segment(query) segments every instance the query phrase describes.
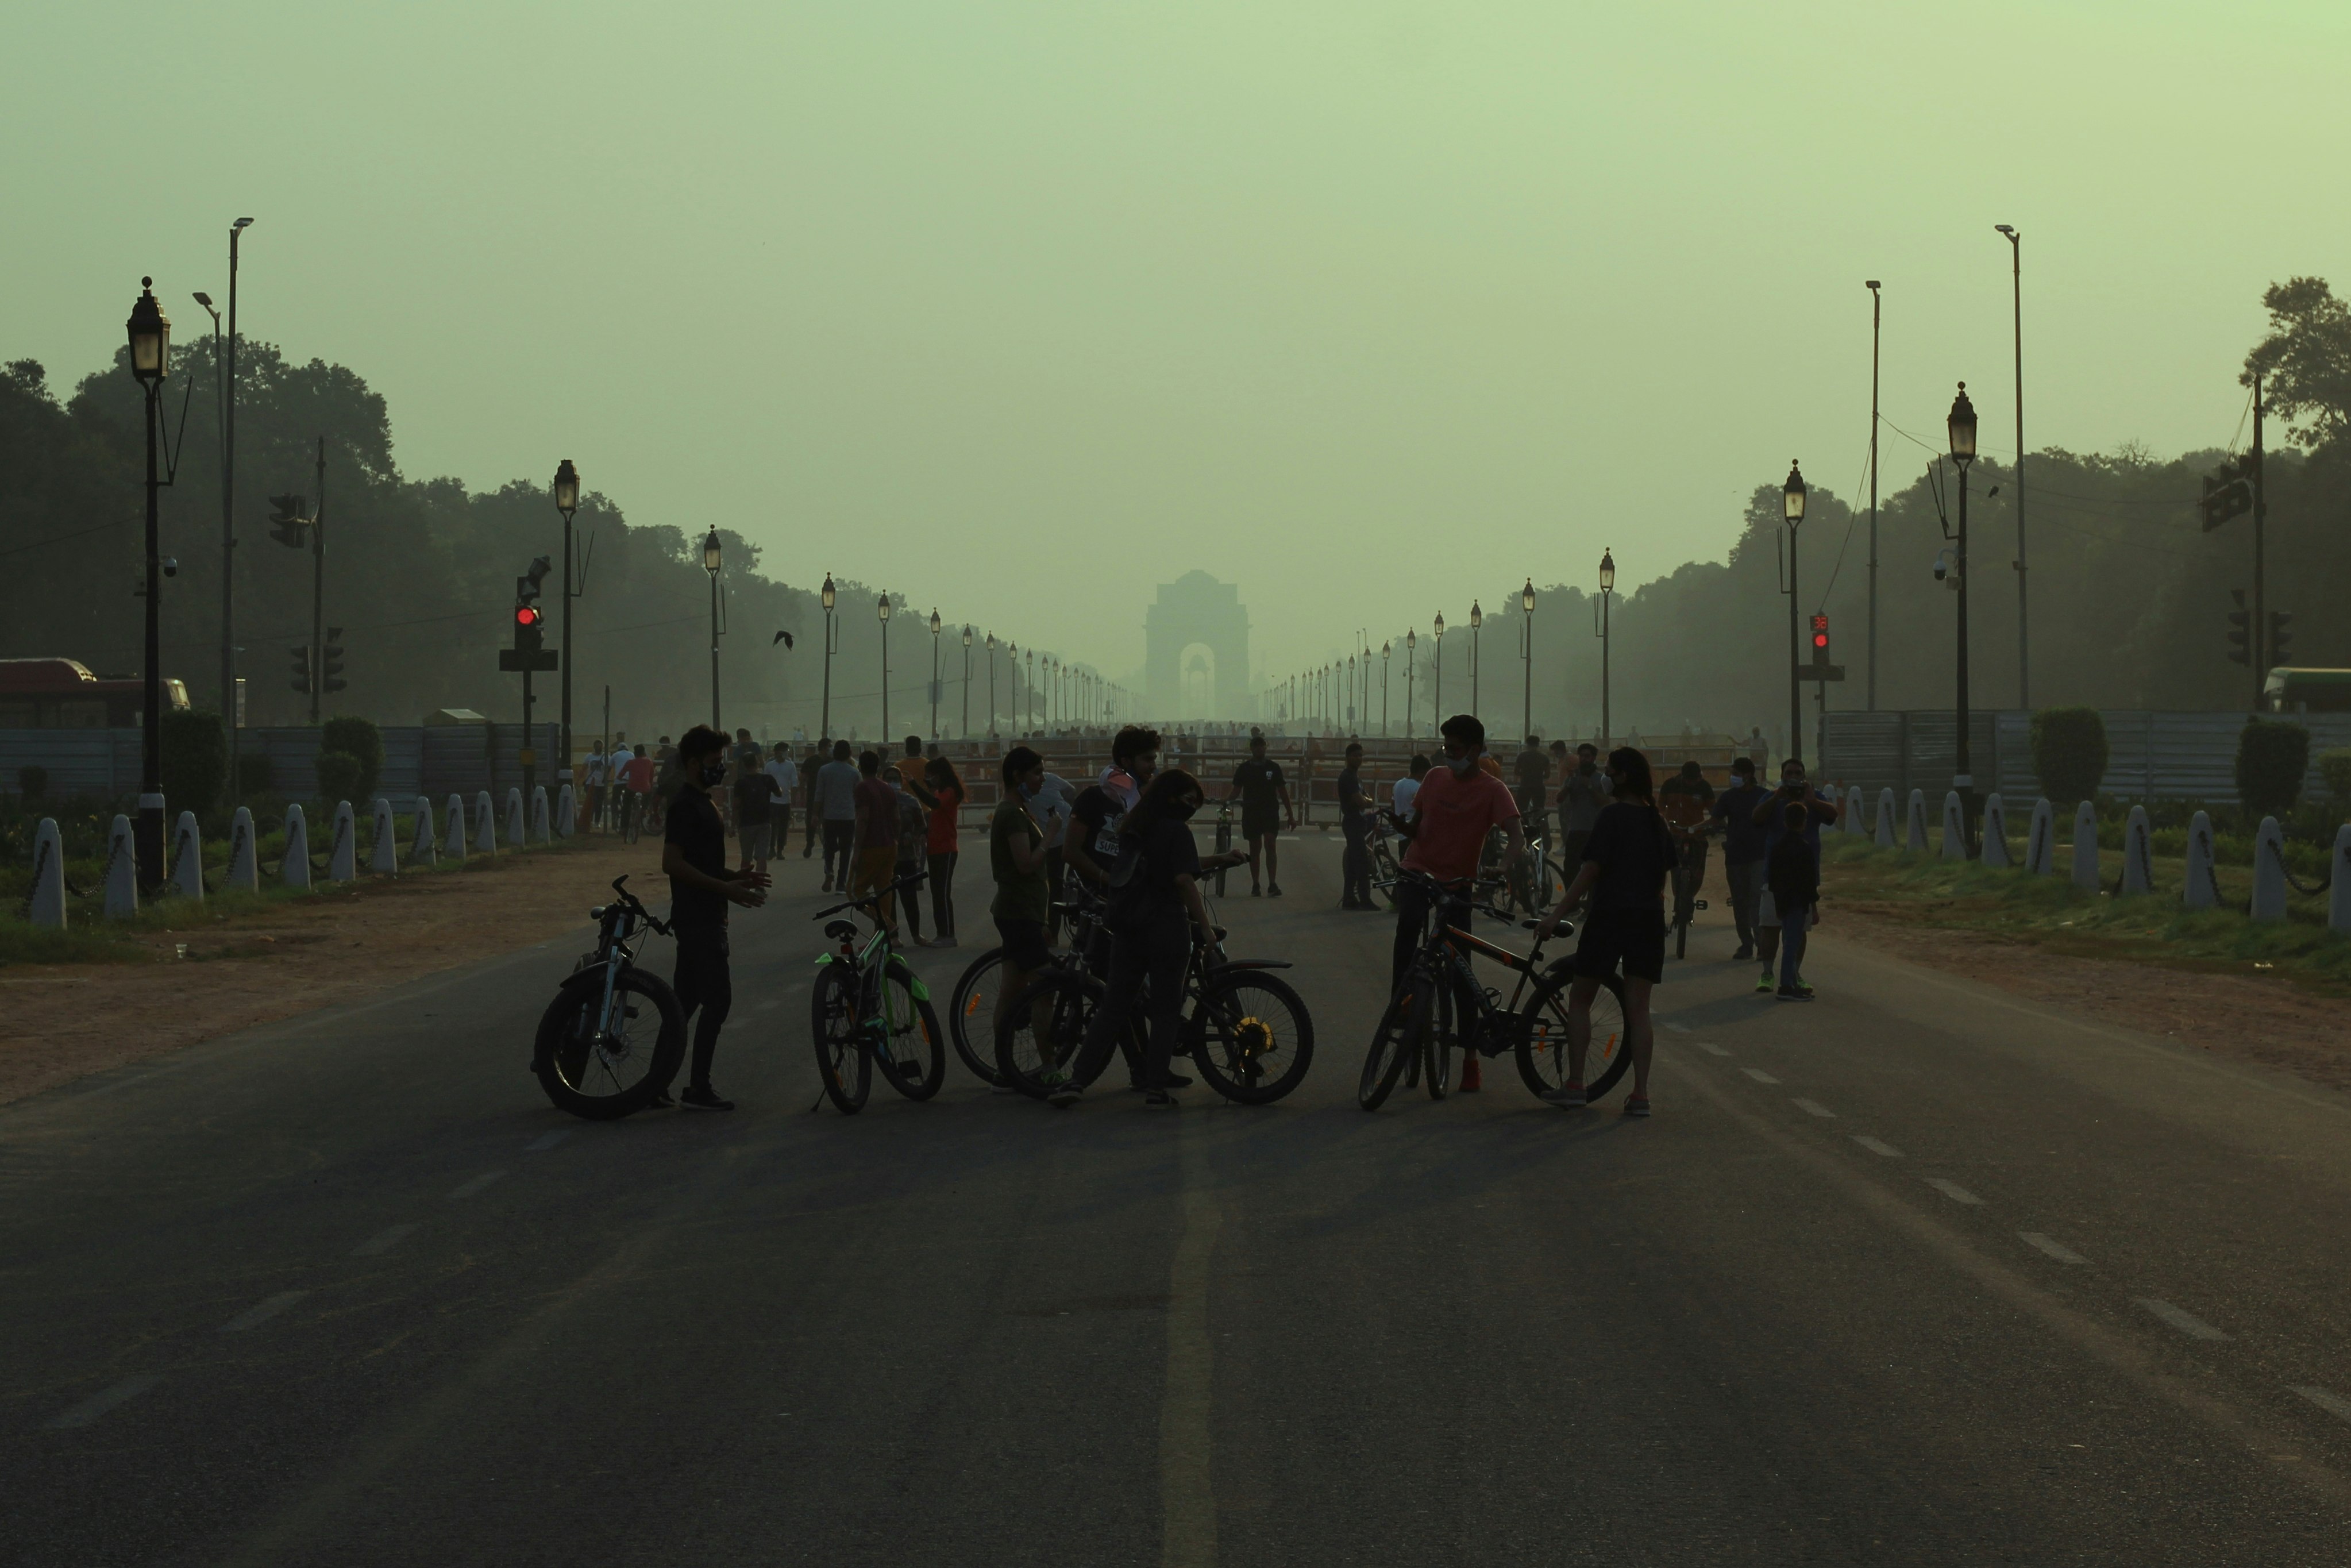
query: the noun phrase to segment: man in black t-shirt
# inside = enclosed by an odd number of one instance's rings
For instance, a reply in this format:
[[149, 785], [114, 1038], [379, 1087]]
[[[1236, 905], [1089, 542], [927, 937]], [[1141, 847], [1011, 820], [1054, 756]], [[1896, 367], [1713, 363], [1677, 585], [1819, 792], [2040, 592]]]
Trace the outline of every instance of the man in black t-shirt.
[[717, 1037], [732, 1004], [726, 905], [760, 906], [771, 880], [763, 871], [727, 869], [725, 828], [712, 794], [726, 779], [726, 738], [713, 728], [697, 726], [681, 737], [676, 757], [681, 783], [667, 812], [662, 868], [672, 884], [671, 925], [678, 950], [673, 988], [685, 1016], [696, 1019], [689, 1082], [675, 1103], [692, 1110], [731, 1111], [734, 1103], [716, 1096], [709, 1075]]
[[1514, 760], [1515, 789], [1522, 820], [1529, 824], [1540, 823], [1544, 814], [1550, 763], [1541, 747], [1539, 736], [1530, 733], [1525, 738], [1525, 747]]
[[1372, 869], [1369, 843], [1374, 803], [1362, 785], [1361, 776], [1364, 750], [1360, 743], [1350, 742], [1344, 752], [1344, 764], [1335, 786], [1345, 844], [1343, 859], [1343, 909], [1374, 910], [1371, 883]]
[[1286, 816], [1290, 827], [1296, 828], [1296, 815], [1280, 766], [1269, 758], [1263, 732], [1252, 730], [1249, 758], [1237, 767], [1227, 798], [1228, 804], [1237, 797], [1242, 804], [1242, 824], [1251, 876], [1251, 896], [1259, 896], [1259, 861], [1261, 852], [1265, 862], [1265, 894], [1279, 898], [1277, 836]]

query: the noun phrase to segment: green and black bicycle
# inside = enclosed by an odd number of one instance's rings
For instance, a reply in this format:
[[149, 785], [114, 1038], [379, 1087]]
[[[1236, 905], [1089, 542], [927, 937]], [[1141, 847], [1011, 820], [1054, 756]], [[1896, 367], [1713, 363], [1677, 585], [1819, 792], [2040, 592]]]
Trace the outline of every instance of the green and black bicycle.
[[825, 935], [838, 943], [837, 949], [820, 956], [811, 998], [812, 1036], [823, 1092], [842, 1113], [854, 1114], [864, 1107], [875, 1066], [891, 1086], [911, 1100], [928, 1100], [939, 1091], [945, 1075], [945, 1035], [924, 983], [895, 948], [890, 924], [880, 917], [883, 899], [907, 894], [927, 878], [921, 872], [870, 894], [818, 911], [810, 918], [820, 919], [852, 910], [863, 910], [875, 920], [875, 929], [861, 946], [855, 920], [837, 918], [825, 926]]

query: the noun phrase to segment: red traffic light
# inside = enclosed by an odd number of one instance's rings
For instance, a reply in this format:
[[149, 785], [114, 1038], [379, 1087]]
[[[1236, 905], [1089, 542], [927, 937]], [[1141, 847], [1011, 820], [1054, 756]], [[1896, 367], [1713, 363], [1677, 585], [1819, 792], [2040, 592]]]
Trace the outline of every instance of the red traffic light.
[[527, 605], [517, 605], [515, 612], [515, 621], [517, 625], [522, 627], [533, 627], [538, 625], [542, 619], [540, 612], [536, 606]]
[[1812, 645], [1817, 650], [1825, 651], [1829, 645], [1828, 617], [1823, 613], [1816, 613], [1811, 617], [1812, 633]]

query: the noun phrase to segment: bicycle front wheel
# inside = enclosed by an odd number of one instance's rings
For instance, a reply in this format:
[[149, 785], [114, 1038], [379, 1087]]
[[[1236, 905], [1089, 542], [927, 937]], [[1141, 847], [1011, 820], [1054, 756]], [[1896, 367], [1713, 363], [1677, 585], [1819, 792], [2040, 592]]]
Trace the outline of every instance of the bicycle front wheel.
[[[949, 1034], [957, 1057], [973, 1074], [992, 1087], [1004, 1082], [994, 1061], [994, 1007], [1004, 976], [1004, 949], [1000, 946], [981, 952], [960, 976], [950, 999]], [[974, 1045], [975, 1031], [981, 1044]]]
[[1288, 984], [1263, 972], [1246, 970], [1211, 976], [1204, 982], [1197, 1005], [1186, 1024], [1188, 1048], [1207, 1083], [1222, 1095], [1239, 1103], [1266, 1104], [1280, 1100], [1301, 1082], [1311, 1065], [1313, 1047], [1312, 1020], [1301, 998]]
[[893, 954], [884, 968], [882, 986], [882, 1017], [888, 1034], [883, 1071], [892, 1085], [910, 1100], [925, 1101], [936, 1093], [944, 1080], [946, 1051], [938, 1020], [928, 998], [917, 994], [915, 977], [903, 957]]
[[1081, 1046], [1103, 988], [1101, 982], [1080, 971], [1055, 969], [1043, 972], [1009, 1008], [996, 1035], [997, 1067], [1002, 1082], [1029, 1097], [1041, 1099], [1062, 1076], [1080, 1067]]
[[613, 982], [611, 1006], [600, 1030], [600, 1015], [604, 1015], [604, 988], [601, 982], [565, 988], [541, 1017], [533, 1066], [550, 1102], [558, 1108], [588, 1120], [616, 1119], [643, 1108], [667, 1089], [682, 1063], [686, 1041], [686, 1020], [671, 988], [653, 975], [633, 967], [623, 967]]
[[[1521, 1078], [1531, 1091], [1540, 1096], [1569, 1082], [1569, 980], [1565, 975], [1536, 977], [1516, 1017], [1515, 1051]], [[1589, 1042], [1583, 1067], [1587, 1099], [1596, 1102], [1620, 1081], [1630, 1063], [1622, 978], [1613, 974], [1603, 977], [1591, 1003]]]
[[1442, 1101], [1450, 1090], [1453, 1055], [1455, 1044], [1456, 1002], [1450, 991], [1439, 987], [1435, 993], [1435, 1013], [1423, 1035], [1425, 1056], [1421, 1077], [1423, 1085], [1431, 1100]]
[[1367, 1111], [1376, 1111], [1389, 1097], [1408, 1064], [1421, 1059], [1424, 1039], [1430, 1028], [1434, 987], [1426, 974], [1416, 969], [1411, 972], [1384, 1011], [1368, 1048], [1359, 1081], [1359, 1106]]
[[843, 1114], [855, 1114], [862, 1109], [870, 1091], [872, 1054], [862, 1034], [856, 971], [841, 962], [823, 966], [811, 990], [811, 1030], [819, 1073], [825, 1093]]

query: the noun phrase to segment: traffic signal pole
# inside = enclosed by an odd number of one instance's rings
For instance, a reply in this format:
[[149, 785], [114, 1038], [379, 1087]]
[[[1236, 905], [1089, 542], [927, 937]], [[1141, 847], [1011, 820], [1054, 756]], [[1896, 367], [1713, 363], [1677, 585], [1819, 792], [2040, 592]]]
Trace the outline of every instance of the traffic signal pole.
[[2264, 601], [2265, 547], [2264, 529], [2265, 517], [2263, 443], [2263, 413], [2262, 377], [2257, 372], [2253, 383], [2252, 426], [2252, 513], [2253, 562], [2252, 618], [2248, 630], [2248, 648], [2252, 688], [2252, 707], [2257, 712], [2262, 705], [2268, 669], [2268, 626]]
[[314, 727], [321, 723], [321, 698], [326, 684], [325, 634], [323, 618], [323, 539], [325, 507], [324, 486], [326, 466], [323, 434], [318, 438], [316, 469], [318, 501], [312, 522], [311, 540], [314, 561], [313, 632], [309, 666], [309, 721]]

